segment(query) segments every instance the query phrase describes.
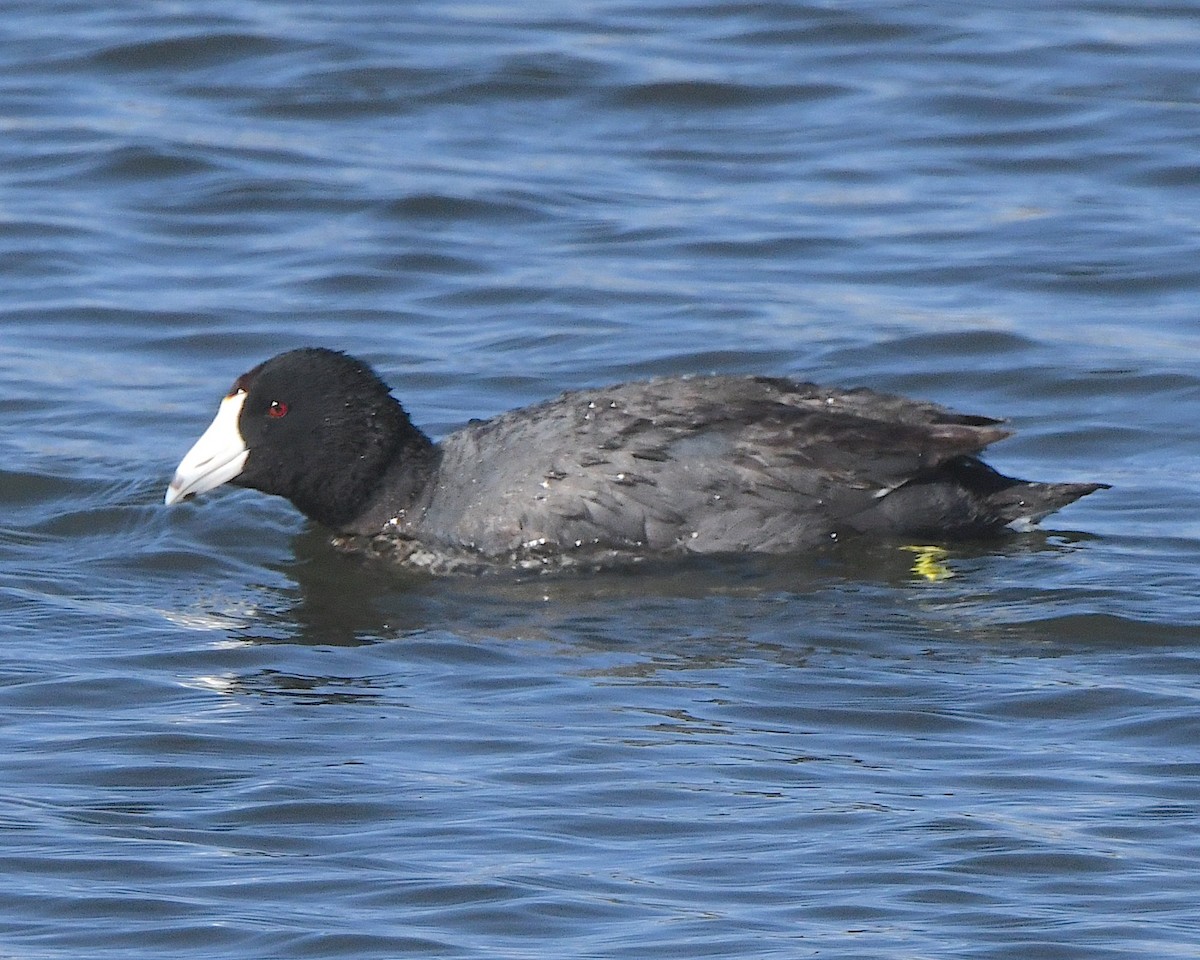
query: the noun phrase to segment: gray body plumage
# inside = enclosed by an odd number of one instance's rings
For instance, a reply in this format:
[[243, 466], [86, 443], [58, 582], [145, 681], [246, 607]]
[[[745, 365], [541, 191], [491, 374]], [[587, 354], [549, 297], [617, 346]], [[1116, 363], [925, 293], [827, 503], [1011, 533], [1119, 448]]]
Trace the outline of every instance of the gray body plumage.
[[789, 552], [854, 534], [953, 536], [980, 535], [1015, 521], [1034, 520], [1096, 487], [1083, 484], [1034, 484], [1003, 477], [973, 457], [986, 446], [1008, 435], [993, 419], [956, 414], [936, 405], [865, 390], [841, 390], [771, 378], [712, 376], [664, 379], [568, 393], [556, 399], [467, 425], [436, 446], [436, 461], [418, 493], [405, 503], [388, 498], [387, 490], [355, 526], [365, 534], [394, 518], [389, 530], [430, 547], [464, 548], [491, 557], [613, 550], [642, 553]]

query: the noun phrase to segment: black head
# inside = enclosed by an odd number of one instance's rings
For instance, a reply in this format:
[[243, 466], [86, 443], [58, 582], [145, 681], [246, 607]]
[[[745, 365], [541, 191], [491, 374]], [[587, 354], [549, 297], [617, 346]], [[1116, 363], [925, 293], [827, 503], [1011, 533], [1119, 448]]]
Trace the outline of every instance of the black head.
[[216, 419], [181, 463], [167, 496], [168, 503], [227, 482], [285, 497], [306, 515], [332, 528], [341, 528], [359, 513], [405, 446], [429, 447], [429, 442], [412, 424], [387, 387], [366, 363], [332, 350], [307, 348], [280, 354], [239, 377], [222, 403]]

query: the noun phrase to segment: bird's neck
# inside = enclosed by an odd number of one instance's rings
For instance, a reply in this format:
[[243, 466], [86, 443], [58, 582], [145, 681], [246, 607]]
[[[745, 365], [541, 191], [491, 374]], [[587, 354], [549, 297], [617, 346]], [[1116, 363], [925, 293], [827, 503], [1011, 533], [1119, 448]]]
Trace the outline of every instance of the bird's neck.
[[362, 504], [352, 517], [336, 525], [336, 529], [344, 533], [370, 535], [381, 532], [390, 521], [397, 521], [402, 526], [405, 519], [419, 510], [424, 503], [430, 482], [436, 472], [441, 455], [440, 448], [411, 423], [397, 446], [391, 459], [378, 481], [363, 499]]

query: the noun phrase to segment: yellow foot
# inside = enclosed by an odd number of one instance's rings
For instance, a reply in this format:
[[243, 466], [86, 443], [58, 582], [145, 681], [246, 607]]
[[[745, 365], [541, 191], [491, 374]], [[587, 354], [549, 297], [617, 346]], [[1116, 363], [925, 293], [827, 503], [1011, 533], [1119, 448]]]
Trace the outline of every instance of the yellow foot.
[[948, 579], [956, 575], [944, 561], [948, 555], [948, 551], [942, 547], [930, 545], [906, 545], [901, 549], [917, 554], [912, 566], [912, 572], [918, 576], [932, 582]]

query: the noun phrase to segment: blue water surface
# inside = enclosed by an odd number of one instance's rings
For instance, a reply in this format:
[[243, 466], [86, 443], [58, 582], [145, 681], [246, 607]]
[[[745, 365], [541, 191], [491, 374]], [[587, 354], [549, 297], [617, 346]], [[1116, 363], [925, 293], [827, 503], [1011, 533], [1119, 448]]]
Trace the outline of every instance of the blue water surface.
[[[793, 957], [1090, 959], [1200, 956], [1199, 468], [1200, 90], [1200, 22], [1185, 4], [1068, 1], [1062, 4], [595, 2], [568, 4], [262, 0], [151, 5], [50, 0], [7, 11], [0, 55], [0, 408], [0, 956], [18, 958]], [[1014, 475], [1113, 484], [1049, 520], [1044, 531], [953, 549], [933, 565], [895, 547], [849, 547], [795, 557], [552, 577], [435, 578], [343, 557], [284, 501], [233, 489], [166, 511], [164, 484], [235, 376], [274, 353], [310, 343], [368, 358], [431, 434], [573, 387], [668, 373], [769, 373], [896, 391], [1011, 420], [1016, 433], [991, 459]]]

